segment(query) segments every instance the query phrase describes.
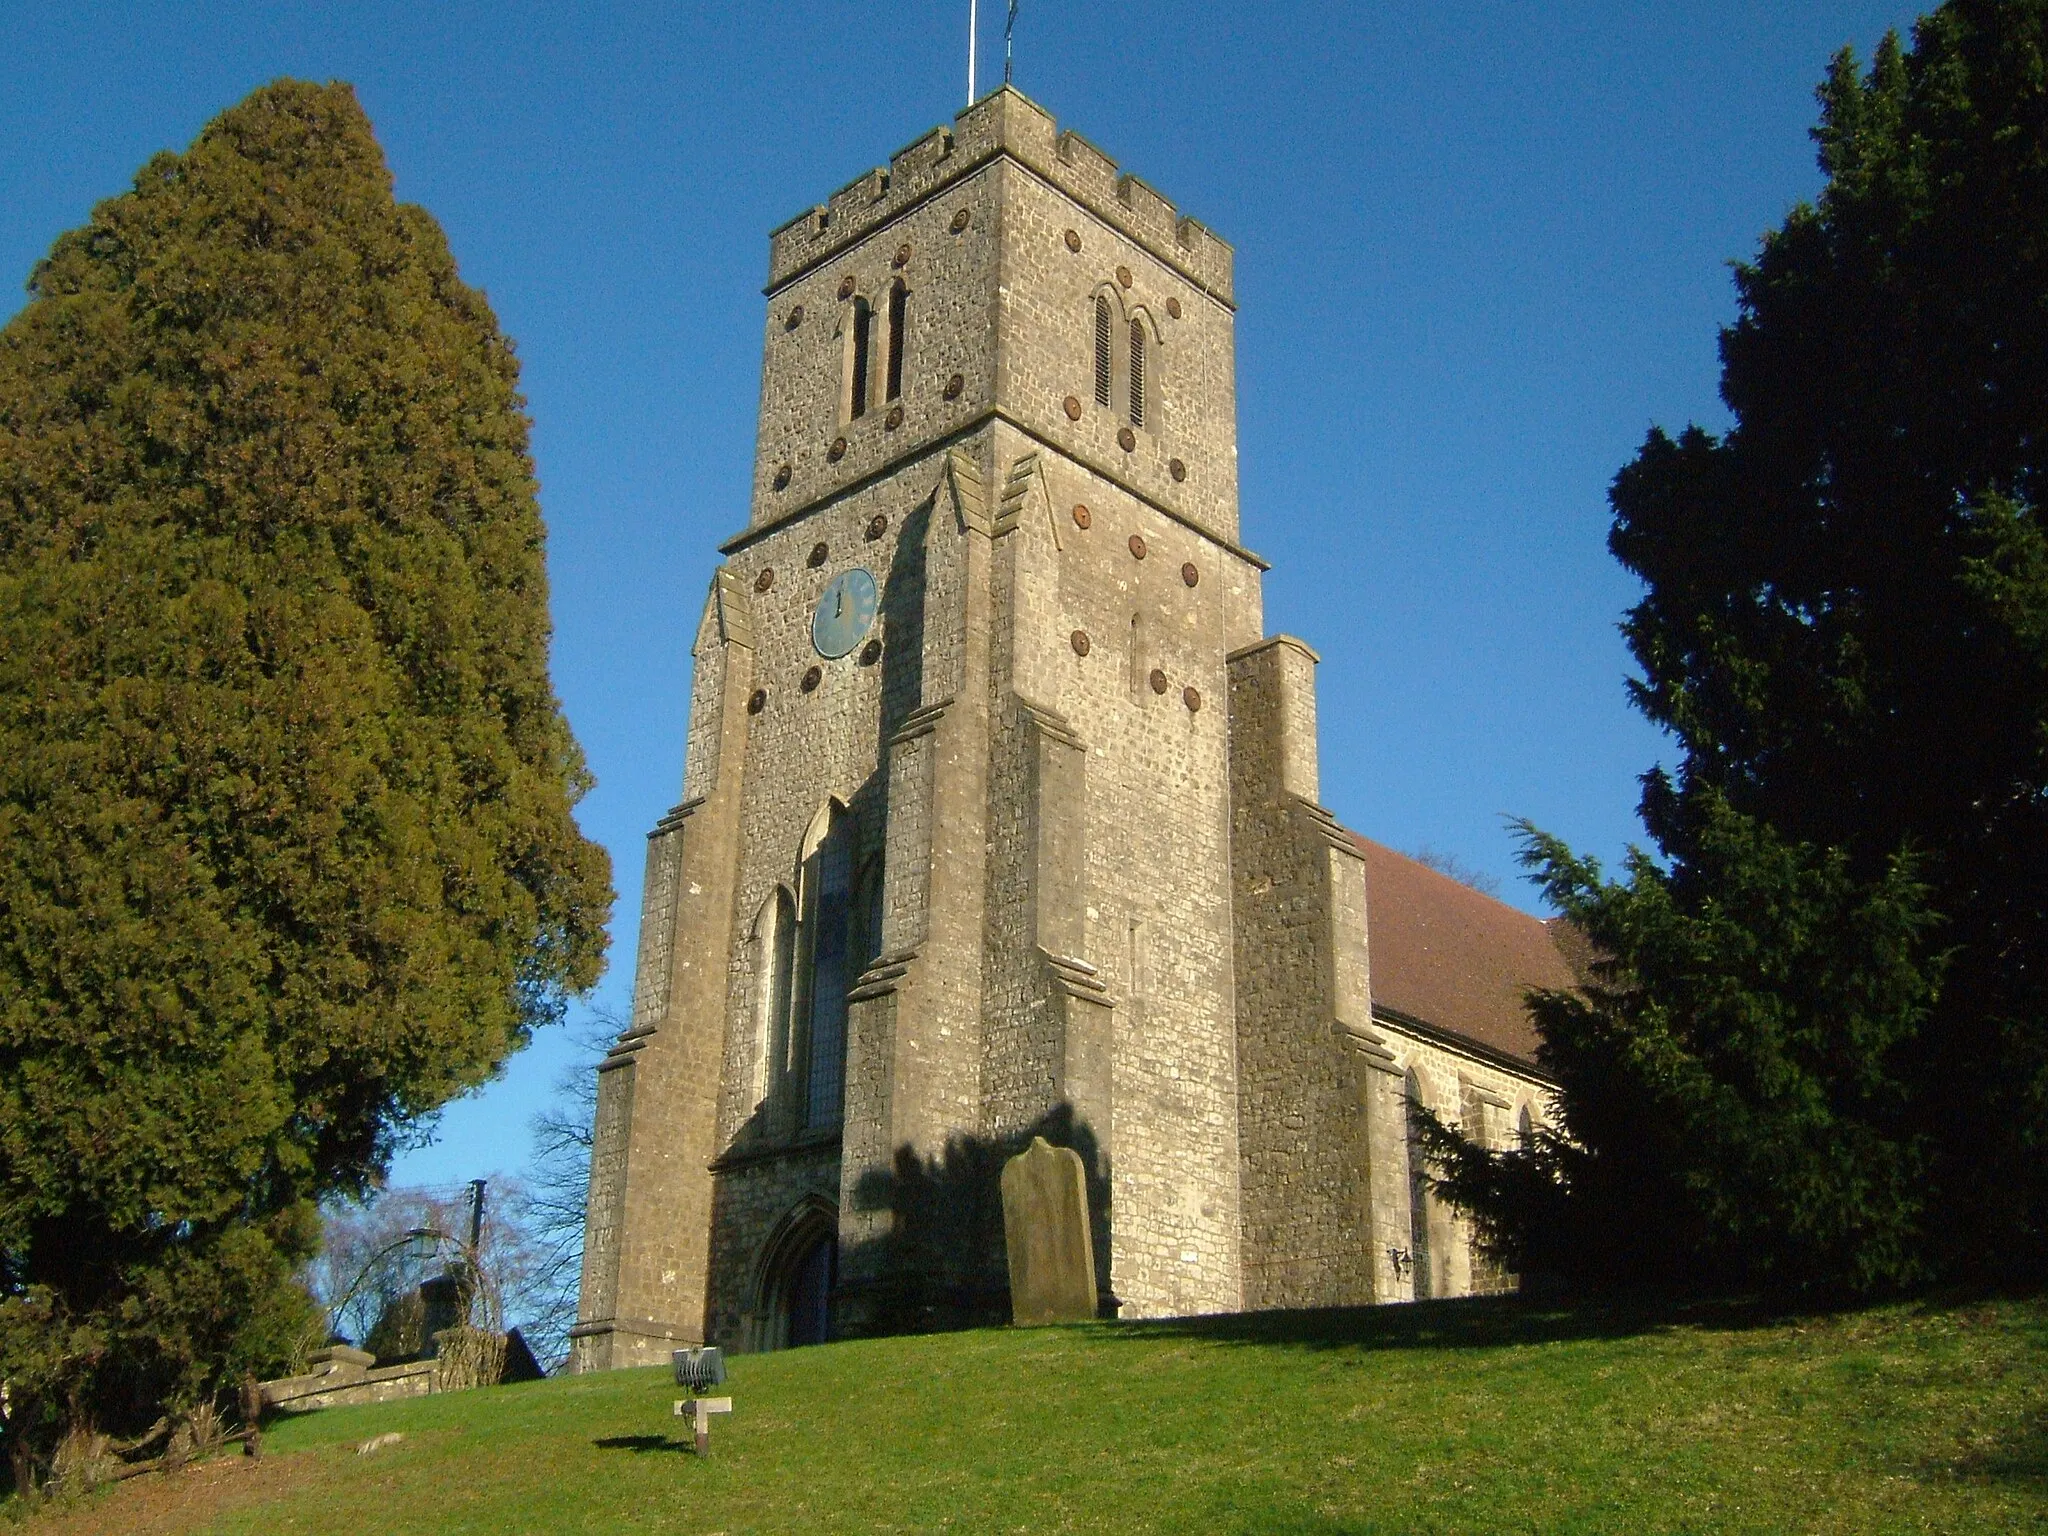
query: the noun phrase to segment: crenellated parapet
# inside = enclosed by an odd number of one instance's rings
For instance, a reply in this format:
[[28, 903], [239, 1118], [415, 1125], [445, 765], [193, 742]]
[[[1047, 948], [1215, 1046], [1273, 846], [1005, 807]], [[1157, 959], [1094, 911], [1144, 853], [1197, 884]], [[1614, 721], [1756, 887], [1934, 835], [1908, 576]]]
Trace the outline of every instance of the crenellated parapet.
[[999, 156], [1006, 155], [1031, 170], [1220, 302], [1233, 306], [1233, 248], [1196, 220], [1179, 214], [1174, 205], [1076, 133], [1060, 131], [1052, 115], [1006, 85], [959, 113], [951, 127], [935, 128], [892, 156], [889, 165], [868, 171], [832, 195], [827, 203], [801, 214], [772, 233], [768, 293], [772, 293]]

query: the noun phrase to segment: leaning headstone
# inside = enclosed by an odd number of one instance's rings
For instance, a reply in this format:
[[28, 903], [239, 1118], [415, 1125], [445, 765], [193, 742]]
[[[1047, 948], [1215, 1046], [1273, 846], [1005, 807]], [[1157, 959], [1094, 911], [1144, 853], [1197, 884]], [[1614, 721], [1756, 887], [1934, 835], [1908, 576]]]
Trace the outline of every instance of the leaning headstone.
[[1056, 1147], [1035, 1136], [1029, 1148], [1006, 1162], [1001, 1181], [1013, 1320], [1019, 1326], [1090, 1320], [1097, 1315], [1094, 1259], [1083, 1162], [1072, 1148]]

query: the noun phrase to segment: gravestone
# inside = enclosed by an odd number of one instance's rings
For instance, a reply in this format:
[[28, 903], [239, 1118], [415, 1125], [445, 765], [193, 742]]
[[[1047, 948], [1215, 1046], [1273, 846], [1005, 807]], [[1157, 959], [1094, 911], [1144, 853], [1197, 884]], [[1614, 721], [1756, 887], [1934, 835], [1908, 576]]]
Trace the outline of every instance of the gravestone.
[[1001, 1183], [1013, 1320], [1019, 1326], [1090, 1320], [1097, 1315], [1097, 1295], [1084, 1166], [1079, 1155], [1070, 1148], [1050, 1146], [1042, 1137], [1034, 1137], [1030, 1147], [1005, 1163]]

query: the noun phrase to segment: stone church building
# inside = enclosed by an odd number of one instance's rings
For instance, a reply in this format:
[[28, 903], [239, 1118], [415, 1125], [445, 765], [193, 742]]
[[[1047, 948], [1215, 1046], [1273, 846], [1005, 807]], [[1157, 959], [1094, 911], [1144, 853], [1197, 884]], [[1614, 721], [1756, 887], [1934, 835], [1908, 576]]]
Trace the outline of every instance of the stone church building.
[[1015, 91], [1004, 87], [772, 234], [758, 439], [749, 522], [725, 543], [697, 631], [682, 801], [650, 833], [633, 1018], [600, 1069], [576, 1368], [651, 1363], [685, 1341], [759, 1350], [835, 1336], [1007, 1319], [998, 1171], [1034, 1133], [1077, 1149], [1086, 1163], [1102, 1311], [1128, 1317], [1405, 1300], [1499, 1287], [1411, 1156], [1411, 1105], [1425, 1103], [1495, 1145], [1525, 1131], [1549, 1103], [1520, 992], [1574, 981], [1547, 926], [1345, 829], [1319, 804], [1314, 650], [1263, 628], [1260, 559], [1239, 537], [1232, 248]]

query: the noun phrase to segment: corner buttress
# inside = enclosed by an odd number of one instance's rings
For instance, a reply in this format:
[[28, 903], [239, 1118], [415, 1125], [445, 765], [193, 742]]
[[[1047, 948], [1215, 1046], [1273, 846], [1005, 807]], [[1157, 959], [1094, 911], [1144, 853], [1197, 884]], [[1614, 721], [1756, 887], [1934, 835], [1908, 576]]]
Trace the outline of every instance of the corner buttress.
[[753, 629], [745, 590], [729, 570], [720, 569], [713, 581], [697, 637], [683, 801], [650, 832], [631, 1025], [600, 1065], [578, 1323], [572, 1331], [572, 1370], [593, 1370], [654, 1363], [677, 1345], [702, 1342], [708, 1281], [712, 1162], [725, 1039], [726, 972], [734, 935], [733, 905], [753, 669]]

